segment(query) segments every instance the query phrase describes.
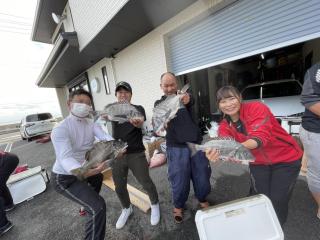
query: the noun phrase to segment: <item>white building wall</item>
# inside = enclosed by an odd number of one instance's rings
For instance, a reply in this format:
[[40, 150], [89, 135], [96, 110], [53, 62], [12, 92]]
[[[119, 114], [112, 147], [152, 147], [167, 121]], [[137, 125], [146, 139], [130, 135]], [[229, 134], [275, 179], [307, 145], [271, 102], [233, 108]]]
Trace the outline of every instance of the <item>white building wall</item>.
[[[92, 92], [95, 108], [97, 110], [102, 110], [106, 105], [115, 101], [116, 101], [115, 94], [115, 80], [113, 74], [113, 72], [111, 66], [111, 60], [106, 58], [104, 58], [101, 60], [96, 64], [87, 70], [89, 81], [90, 83], [95, 77], [99, 82], [100, 88], [100, 92]], [[111, 92], [108, 96], [106, 93], [106, 89], [105, 88], [104, 81], [101, 68], [103, 67], [106, 66], [109, 84]]]
[[116, 82], [123, 81], [127, 81], [132, 85], [133, 93], [132, 103], [144, 106], [147, 116], [149, 126], [150, 122], [154, 101], [160, 98], [162, 94], [160, 87], [160, 75], [168, 69], [165, 53], [164, 35], [174, 30], [183, 24], [206, 12], [210, 8], [222, 1], [223, 0], [199, 0], [166, 22], [125, 49], [118, 53], [112, 61], [114, 67]]
[[73, 24], [73, 21], [71, 11], [69, 4], [70, 3], [67, 3], [65, 8], [62, 14], [66, 16], [67, 16], [65, 20], [63, 20], [63, 22], [64, 28], [66, 32], [71, 32], [75, 31]]
[[55, 88], [56, 92], [59, 103], [60, 108], [63, 119], [64, 118], [68, 116], [69, 112], [67, 105], [68, 95], [68, 88], [66, 87], [62, 88]]
[[80, 51], [91, 41], [120, 10], [129, 0], [69, 0], [69, 3], [73, 20], [75, 30], [78, 35]]

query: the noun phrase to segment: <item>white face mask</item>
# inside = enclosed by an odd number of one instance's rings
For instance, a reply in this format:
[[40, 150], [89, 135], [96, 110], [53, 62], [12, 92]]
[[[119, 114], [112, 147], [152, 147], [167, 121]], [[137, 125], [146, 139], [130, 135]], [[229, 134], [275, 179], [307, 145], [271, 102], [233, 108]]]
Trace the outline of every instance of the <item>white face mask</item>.
[[82, 103], [72, 103], [71, 108], [71, 113], [77, 117], [82, 118], [84, 118], [88, 116], [90, 112], [91, 110], [92, 112], [92, 107], [86, 104]]

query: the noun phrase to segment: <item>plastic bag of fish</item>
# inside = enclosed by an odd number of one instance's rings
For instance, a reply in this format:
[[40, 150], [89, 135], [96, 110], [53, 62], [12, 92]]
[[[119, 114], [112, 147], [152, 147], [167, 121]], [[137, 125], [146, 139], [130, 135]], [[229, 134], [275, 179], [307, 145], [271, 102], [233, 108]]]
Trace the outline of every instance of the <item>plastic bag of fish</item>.
[[160, 103], [153, 108], [152, 124], [154, 131], [158, 136], [160, 136], [164, 137], [166, 134], [165, 128], [166, 130], [167, 125], [170, 121], [171, 120], [176, 117], [176, 115], [179, 109], [184, 108], [184, 104], [182, 103], [180, 99], [181, 95], [185, 94], [189, 88], [191, 84], [186, 84], [177, 95], [171, 95], [167, 96], [165, 100]]
[[86, 152], [85, 157], [85, 161], [81, 167], [72, 170], [71, 173], [77, 177], [78, 179], [83, 180], [84, 178], [84, 174], [90, 169], [95, 167], [101, 163], [105, 161], [108, 167], [112, 167], [113, 162], [116, 161], [120, 154], [121, 154], [125, 151], [127, 147], [127, 143], [120, 140], [114, 140], [110, 141], [102, 141], [98, 142], [93, 145], [92, 149]]
[[233, 160], [238, 161], [244, 164], [248, 164], [249, 162], [253, 162], [255, 159], [250, 150], [244, 147], [243, 145], [236, 141], [233, 138], [225, 137], [220, 138], [219, 137], [211, 139], [203, 144], [200, 145], [191, 143], [187, 143], [189, 148], [191, 152], [191, 156], [193, 156], [199, 151], [206, 151], [206, 149], [217, 149], [219, 152], [220, 160], [228, 161]]
[[119, 122], [120, 124], [131, 120], [144, 120], [144, 117], [142, 113], [136, 109], [136, 107], [131, 104], [127, 102], [115, 102], [105, 106], [104, 110], [100, 111], [95, 111], [94, 110], [93, 115], [97, 115], [102, 117], [107, 116], [106, 120]]

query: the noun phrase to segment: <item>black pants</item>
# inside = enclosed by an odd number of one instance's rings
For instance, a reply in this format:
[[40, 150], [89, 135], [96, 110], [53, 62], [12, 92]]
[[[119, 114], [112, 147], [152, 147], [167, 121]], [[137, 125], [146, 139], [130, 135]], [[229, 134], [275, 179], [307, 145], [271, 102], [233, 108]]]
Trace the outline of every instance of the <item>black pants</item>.
[[288, 206], [295, 183], [299, 173], [302, 161], [298, 160], [293, 162], [287, 163], [280, 163], [272, 165], [250, 165], [251, 185], [252, 193], [259, 194], [264, 194], [269, 197], [272, 203], [281, 225], [285, 224], [288, 214]]
[[52, 173], [52, 177], [51, 182], [56, 191], [61, 194], [73, 201], [83, 206], [88, 214], [89, 218], [86, 224], [85, 235], [85, 240], [103, 240], [105, 236], [106, 226], [106, 205], [104, 200], [99, 194], [102, 184], [103, 178], [103, 174], [98, 174], [90, 177], [85, 180], [87, 181], [79, 181], [75, 176], [71, 175], [64, 175]]
[[130, 205], [130, 201], [129, 194], [127, 188], [127, 182], [128, 170], [130, 169], [135, 177], [138, 181], [143, 187], [143, 188], [147, 193], [149, 197], [152, 205], [158, 203], [158, 194], [155, 186], [149, 175], [149, 170], [147, 160], [143, 151], [139, 153], [132, 153], [126, 154], [120, 159], [116, 159], [112, 167], [112, 174], [115, 185], [115, 190], [123, 208], [128, 208]]
[[0, 227], [4, 226], [8, 221], [6, 217], [5, 210], [4, 210], [6, 206], [9, 206], [13, 204], [13, 200], [9, 190], [6, 184], [7, 181], [12, 172], [14, 171], [17, 166], [19, 162], [19, 160], [17, 156], [13, 154], [9, 153], [5, 153], [5, 155], [0, 155]]

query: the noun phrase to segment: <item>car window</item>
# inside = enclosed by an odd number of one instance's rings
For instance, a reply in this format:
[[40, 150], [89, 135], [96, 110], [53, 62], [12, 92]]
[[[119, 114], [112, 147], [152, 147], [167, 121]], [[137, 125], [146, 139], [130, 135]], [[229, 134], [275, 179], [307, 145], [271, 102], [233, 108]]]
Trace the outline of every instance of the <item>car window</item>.
[[29, 122], [41, 121], [46, 120], [52, 118], [52, 115], [49, 113], [42, 113], [40, 114], [35, 114], [29, 115], [26, 117], [26, 121]]
[[242, 93], [242, 98], [245, 100], [256, 99], [260, 99], [260, 86], [256, 86], [252, 87], [249, 87], [245, 89], [244, 90]]
[[291, 96], [300, 95], [302, 90], [300, 85], [296, 82], [292, 81], [293, 82], [286, 82], [271, 84], [262, 86], [262, 98], [271, 98], [278, 97]]

